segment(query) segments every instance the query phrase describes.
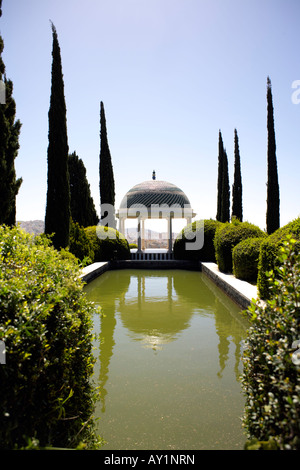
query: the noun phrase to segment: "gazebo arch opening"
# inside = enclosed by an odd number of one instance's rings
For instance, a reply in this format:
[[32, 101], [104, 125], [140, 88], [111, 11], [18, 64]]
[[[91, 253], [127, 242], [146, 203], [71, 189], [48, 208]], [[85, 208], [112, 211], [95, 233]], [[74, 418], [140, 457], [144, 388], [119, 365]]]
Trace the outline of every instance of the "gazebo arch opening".
[[134, 219], [137, 223], [137, 237], [138, 253], [142, 253], [145, 249], [145, 223], [152, 220], [165, 219], [167, 223], [167, 236], [168, 244], [167, 249], [169, 253], [172, 253], [173, 245], [173, 221], [176, 219], [185, 219], [187, 224], [191, 223], [192, 219], [196, 214], [194, 213], [189, 200], [184, 192], [174, 184], [156, 179], [155, 171], [153, 171], [152, 180], [143, 182], [136, 185], [127, 192], [121, 202], [119, 210], [116, 215], [119, 220], [119, 231], [125, 235], [125, 222], [129, 219]]

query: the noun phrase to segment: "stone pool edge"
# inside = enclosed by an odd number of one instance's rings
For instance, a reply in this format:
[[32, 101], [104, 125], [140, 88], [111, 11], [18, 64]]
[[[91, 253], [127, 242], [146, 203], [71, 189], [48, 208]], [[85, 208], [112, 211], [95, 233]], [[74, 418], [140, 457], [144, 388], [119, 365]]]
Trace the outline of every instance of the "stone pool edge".
[[253, 299], [255, 300], [258, 298], [257, 287], [245, 281], [240, 280], [236, 278], [231, 274], [227, 274], [220, 272], [217, 265], [211, 262], [205, 262], [181, 260], [147, 261], [121, 260], [116, 261], [108, 261], [94, 263], [82, 269], [82, 273], [80, 277], [86, 284], [95, 279], [106, 271], [118, 269], [180, 269], [197, 270], [201, 271], [208, 277], [224, 292], [243, 309], [247, 309]]
[[257, 300], [258, 294], [257, 286], [241, 280], [236, 278], [231, 274], [226, 274], [219, 271], [217, 264], [210, 262], [206, 263], [202, 262], [202, 272], [204, 273], [233, 300], [243, 309], [247, 309], [250, 304], [252, 300]]

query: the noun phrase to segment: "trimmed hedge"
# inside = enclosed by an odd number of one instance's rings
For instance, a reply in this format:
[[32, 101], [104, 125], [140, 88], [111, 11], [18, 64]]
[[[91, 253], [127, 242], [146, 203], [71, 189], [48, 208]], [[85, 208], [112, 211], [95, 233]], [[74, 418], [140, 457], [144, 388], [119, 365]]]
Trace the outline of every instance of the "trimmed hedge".
[[240, 222], [236, 219], [232, 222], [223, 223], [216, 231], [214, 242], [217, 263], [220, 271], [227, 273], [232, 273], [233, 268], [232, 255], [233, 248], [240, 242], [248, 238], [267, 237], [266, 233], [262, 231], [259, 227], [248, 222]]
[[92, 249], [94, 253], [94, 262], [114, 260], [115, 259], [121, 259], [121, 260], [130, 258], [130, 251], [128, 242], [123, 235], [116, 230], [112, 228], [98, 225], [99, 226], [94, 226], [88, 227], [84, 229]]
[[246, 399], [243, 423], [247, 431], [249, 440], [246, 449], [283, 449], [300, 450], [299, 416], [300, 412], [300, 362], [297, 353], [299, 349], [300, 329], [300, 254], [295, 251], [295, 243], [291, 240], [282, 244], [279, 256], [280, 268], [276, 268], [268, 277], [269, 288], [271, 295], [263, 306], [259, 300], [248, 308], [247, 312], [251, 325], [248, 331], [244, 360], [242, 383]]
[[94, 252], [90, 241], [84, 229], [84, 227], [80, 226], [78, 222], [74, 223], [71, 218], [70, 225], [70, 236], [69, 251], [78, 259], [85, 265], [93, 262], [94, 256]]
[[279, 266], [280, 260], [279, 262], [278, 256], [284, 241], [288, 235], [292, 235], [296, 239], [296, 243], [295, 247], [296, 251], [300, 252], [300, 218], [298, 218], [280, 228], [268, 237], [261, 245], [258, 267], [258, 274], [257, 283], [259, 295], [263, 299], [268, 299], [270, 296], [268, 278], [268, 272]]
[[256, 282], [258, 274], [258, 262], [260, 250], [260, 246], [264, 239], [262, 236], [258, 238], [249, 238], [238, 243], [234, 248], [232, 253], [233, 269], [233, 273], [236, 278], [250, 282]]
[[24, 448], [35, 445], [42, 447], [48, 446], [74, 448], [84, 441], [90, 448], [97, 444], [98, 439], [94, 432], [92, 415], [96, 397], [91, 380], [94, 362], [92, 350], [92, 322], [91, 318], [95, 311], [93, 304], [87, 301], [80, 278], [81, 271], [73, 255], [64, 251], [59, 252], [50, 246], [49, 240], [45, 236], [34, 237], [18, 228], [8, 228], [0, 225], [0, 340], [4, 342], [6, 350], [6, 365], [0, 365], [0, 448], [5, 449]]
[[202, 228], [202, 222], [198, 221], [195, 221], [188, 225], [183, 229], [175, 240], [173, 249], [175, 259], [199, 260], [205, 262], [215, 262], [215, 250], [213, 242], [216, 230], [222, 223], [212, 219], [208, 219], [204, 221], [204, 244], [202, 248], [197, 250], [187, 250], [186, 248], [189, 243], [195, 243], [202, 235], [199, 233]]

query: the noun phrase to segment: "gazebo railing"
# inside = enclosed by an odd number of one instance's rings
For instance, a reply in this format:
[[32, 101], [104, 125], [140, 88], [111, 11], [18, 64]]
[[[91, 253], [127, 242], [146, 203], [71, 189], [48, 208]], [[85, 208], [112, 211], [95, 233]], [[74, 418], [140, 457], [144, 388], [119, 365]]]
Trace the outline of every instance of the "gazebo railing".
[[147, 253], [143, 252], [141, 253], [135, 252], [131, 252], [131, 260], [151, 261], [155, 261], [170, 260], [174, 259], [174, 254], [169, 252], [155, 252]]

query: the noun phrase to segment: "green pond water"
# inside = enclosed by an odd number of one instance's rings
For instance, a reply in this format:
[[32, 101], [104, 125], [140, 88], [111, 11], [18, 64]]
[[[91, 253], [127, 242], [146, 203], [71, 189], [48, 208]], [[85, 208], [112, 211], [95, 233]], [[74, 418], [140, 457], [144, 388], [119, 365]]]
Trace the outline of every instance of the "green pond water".
[[121, 450], [176, 450], [242, 449], [246, 440], [241, 423], [244, 406], [244, 398], [239, 379], [242, 369], [243, 342], [246, 336], [247, 324], [238, 306], [224, 294], [201, 272], [178, 270], [119, 270], [105, 273], [84, 287], [89, 299], [101, 306], [103, 316], [95, 315], [94, 319], [96, 360], [94, 381], [101, 388], [101, 396], [96, 408], [98, 432], [108, 442], [102, 449]]

